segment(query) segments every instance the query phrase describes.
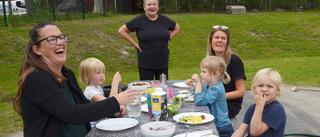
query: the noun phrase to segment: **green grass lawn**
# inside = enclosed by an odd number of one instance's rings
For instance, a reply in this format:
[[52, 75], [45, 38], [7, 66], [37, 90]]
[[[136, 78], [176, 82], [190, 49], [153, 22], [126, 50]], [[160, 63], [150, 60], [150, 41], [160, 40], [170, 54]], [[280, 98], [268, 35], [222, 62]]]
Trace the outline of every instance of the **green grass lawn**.
[[[172, 41], [169, 45], [170, 52], [169, 71], [169, 79], [188, 79], [195, 73], [200, 73], [199, 63], [206, 55], [206, 47], [208, 34], [211, 30], [213, 25], [221, 25], [228, 26], [232, 38], [231, 42], [232, 50], [240, 56], [244, 63], [247, 78], [246, 83], [246, 89], [250, 89], [251, 80], [256, 72], [260, 69], [269, 67], [279, 71], [283, 78], [285, 85], [310, 86], [320, 86], [320, 54], [320, 12], [269, 12], [269, 13], [238, 15], [212, 14], [170, 14], [169, 17], [180, 25], [181, 29], [179, 33]], [[132, 46], [117, 33], [118, 29], [126, 22], [138, 15], [115, 15], [113, 16], [92, 18], [84, 20], [77, 20], [53, 22], [59, 27], [64, 34], [68, 34], [68, 57], [66, 65], [74, 71], [77, 76], [80, 61], [90, 57], [94, 57], [98, 58], [104, 62], [106, 66], [106, 80], [105, 85], [111, 83], [114, 73], [119, 70], [122, 75], [122, 84], [126, 84], [139, 79], [138, 73], [136, 53]], [[23, 125], [22, 118], [15, 113], [12, 108], [12, 100], [17, 90], [17, 84], [20, 66], [23, 58], [23, 50], [28, 42], [28, 33], [37, 23], [32, 23], [9, 28], [0, 28], [0, 98], [1, 102], [0, 107], [0, 136], [4, 136], [9, 133], [21, 130]], [[85, 88], [85, 84], [79, 83], [82, 88]]]

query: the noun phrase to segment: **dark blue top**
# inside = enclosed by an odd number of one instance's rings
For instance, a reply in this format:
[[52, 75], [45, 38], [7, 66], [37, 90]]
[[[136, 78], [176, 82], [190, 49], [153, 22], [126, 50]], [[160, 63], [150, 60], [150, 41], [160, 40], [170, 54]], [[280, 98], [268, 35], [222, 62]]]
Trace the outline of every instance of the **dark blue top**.
[[[268, 125], [270, 127], [266, 132], [259, 136], [260, 137], [283, 137], [286, 123], [286, 115], [284, 107], [276, 100], [266, 105], [265, 104], [262, 117], [262, 121]], [[248, 131], [247, 132], [249, 137], [251, 137], [250, 132], [250, 125], [252, 117], [254, 113], [255, 107], [257, 105], [253, 104], [247, 109], [243, 122], [244, 123], [249, 125]]]

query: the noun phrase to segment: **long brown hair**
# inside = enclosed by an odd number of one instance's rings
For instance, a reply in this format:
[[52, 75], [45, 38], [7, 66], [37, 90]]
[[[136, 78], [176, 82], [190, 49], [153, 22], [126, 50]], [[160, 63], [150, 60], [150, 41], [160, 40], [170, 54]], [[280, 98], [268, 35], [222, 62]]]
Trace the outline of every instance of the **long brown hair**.
[[[61, 85], [63, 83], [57, 79], [66, 79], [61, 76], [54, 74], [49, 68], [46, 63], [42, 60], [42, 56], [34, 53], [32, 48], [35, 44], [37, 47], [40, 47], [40, 44], [36, 44], [38, 41], [40, 37], [39, 35], [39, 31], [43, 28], [48, 25], [50, 25], [57, 26], [53, 24], [48, 22], [43, 22], [41, 23], [40, 23], [32, 29], [29, 33], [30, 40], [25, 50], [25, 53], [23, 61], [20, 70], [19, 76], [20, 76], [19, 80], [17, 84], [19, 88], [17, 93], [13, 101], [13, 108], [20, 116], [21, 114], [21, 96], [22, 96], [26, 81], [29, 75], [37, 68], [39, 68], [47, 71], [52, 74], [58, 81]], [[62, 70], [68, 70], [70, 69], [66, 68], [63, 64]]]
[[207, 49], [207, 56], [215, 56], [215, 53], [212, 47], [212, 39], [214, 34], [218, 31], [222, 31], [226, 33], [227, 37], [227, 43], [225, 51], [224, 57], [223, 57], [226, 62], [227, 66], [230, 62], [231, 56], [232, 53], [230, 45], [230, 41], [231, 37], [229, 32], [228, 30], [221, 27], [216, 28], [212, 29], [210, 33], [208, 38]]

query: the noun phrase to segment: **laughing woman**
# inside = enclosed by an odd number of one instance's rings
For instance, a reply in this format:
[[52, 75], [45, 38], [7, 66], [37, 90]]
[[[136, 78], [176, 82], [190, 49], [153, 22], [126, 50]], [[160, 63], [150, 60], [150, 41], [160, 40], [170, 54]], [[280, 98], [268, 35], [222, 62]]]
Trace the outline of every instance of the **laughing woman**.
[[245, 94], [245, 83], [246, 77], [243, 63], [239, 56], [235, 54], [231, 51], [231, 44], [230, 46], [231, 37], [227, 26], [213, 26], [213, 28], [210, 33], [208, 38], [207, 51], [207, 56], [218, 56], [224, 58], [226, 62], [227, 66], [227, 71], [226, 71], [231, 78], [231, 80], [228, 84], [224, 84], [225, 89], [228, 108], [228, 114], [230, 119], [233, 124], [237, 123], [236, 115], [239, 113], [243, 99], [243, 97]]
[[85, 98], [73, 72], [64, 65], [67, 58], [67, 35], [62, 33], [58, 27], [51, 23], [44, 22], [39, 24], [29, 32], [30, 40], [25, 52], [25, 56], [23, 60], [20, 72], [20, 78], [18, 84], [19, 88], [13, 103], [14, 110], [23, 117], [24, 129], [24, 137], [84, 137], [90, 129], [89, 122], [111, 116], [121, 111], [120, 105], [124, 105], [133, 102], [134, 97], [131, 96], [139, 94], [134, 90], [128, 90], [109, 98], [99, 102], [92, 103]]
[[[159, 80], [159, 76], [163, 73], [168, 76], [168, 69], [169, 53], [168, 44], [178, 33], [180, 29], [178, 24], [167, 17], [163, 15], [157, 14], [159, 7], [159, 0], [143, 0], [144, 4], [143, 5], [145, 12], [146, 13], [135, 18], [128, 22], [119, 29], [119, 34], [126, 40], [132, 44], [137, 51], [139, 72], [140, 80]], [[128, 33], [136, 32], [139, 43], [138, 45]]]

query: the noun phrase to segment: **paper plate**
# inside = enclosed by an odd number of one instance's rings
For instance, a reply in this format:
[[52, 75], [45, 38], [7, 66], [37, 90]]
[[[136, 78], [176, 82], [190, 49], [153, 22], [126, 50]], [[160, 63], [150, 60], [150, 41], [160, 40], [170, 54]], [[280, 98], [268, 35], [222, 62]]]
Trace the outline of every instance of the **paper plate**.
[[131, 118], [111, 118], [113, 119], [109, 119], [103, 120], [97, 123], [96, 126], [99, 129], [109, 131], [117, 131], [126, 129], [136, 126], [139, 122], [138, 120]]
[[181, 88], [189, 88], [189, 86], [188, 86], [183, 82], [179, 82], [177, 83], [173, 83], [173, 86]]
[[[186, 113], [181, 113], [174, 116], [173, 119], [176, 121], [178, 121], [181, 123], [190, 124], [201, 124], [213, 121], [214, 120], [214, 116], [210, 114], [206, 113], [198, 112], [188, 112]], [[204, 120], [201, 121], [203, 122], [197, 123], [187, 122], [179, 121], [179, 117], [180, 118], [182, 118], [184, 116], [190, 116], [188, 115], [192, 115], [199, 116], [203, 115], [207, 118]]]

